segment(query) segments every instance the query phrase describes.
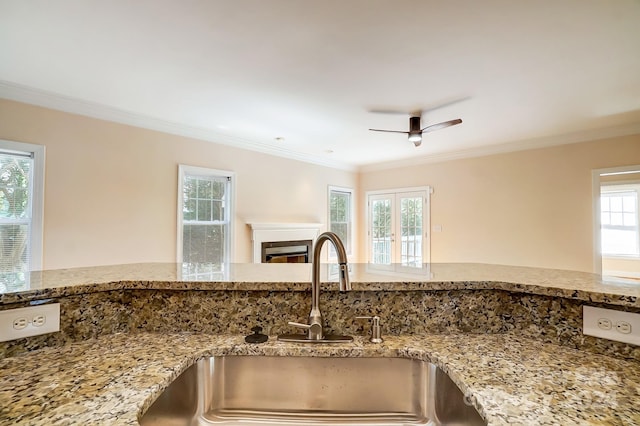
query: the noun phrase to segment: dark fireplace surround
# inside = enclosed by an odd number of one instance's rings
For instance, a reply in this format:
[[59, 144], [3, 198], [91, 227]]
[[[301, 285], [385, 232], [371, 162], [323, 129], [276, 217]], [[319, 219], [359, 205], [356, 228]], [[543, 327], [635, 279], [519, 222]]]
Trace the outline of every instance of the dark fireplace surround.
[[274, 241], [261, 243], [261, 263], [310, 263], [311, 259], [311, 252], [313, 241], [309, 239], [309, 240]]

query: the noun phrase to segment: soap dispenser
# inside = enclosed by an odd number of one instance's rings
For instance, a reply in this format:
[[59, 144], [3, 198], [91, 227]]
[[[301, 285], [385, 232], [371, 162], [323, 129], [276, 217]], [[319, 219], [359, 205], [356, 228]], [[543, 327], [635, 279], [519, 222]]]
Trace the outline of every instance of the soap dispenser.
[[371, 319], [371, 328], [370, 337], [369, 341], [373, 343], [382, 343], [383, 341], [381, 335], [381, 331], [380, 318], [377, 316], [357, 316], [356, 319]]

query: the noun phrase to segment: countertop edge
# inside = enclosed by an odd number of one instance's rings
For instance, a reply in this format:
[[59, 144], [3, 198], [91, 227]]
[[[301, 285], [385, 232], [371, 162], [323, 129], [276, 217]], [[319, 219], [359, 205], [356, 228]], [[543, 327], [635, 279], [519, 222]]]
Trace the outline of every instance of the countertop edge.
[[[310, 290], [310, 281], [281, 282], [211, 281], [172, 281], [150, 280], [122, 280], [115, 281], [56, 287], [0, 294], [0, 305], [6, 305], [39, 300], [113, 291], [159, 290], [182, 291], [258, 291], [281, 292], [304, 292]], [[503, 280], [441, 281], [429, 281], [419, 282], [396, 280], [390, 280], [386, 282], [376, 281], [352, 281], [352, 291], [397, 291], [401, 292], [418, 291], [494, 290], [564, 298], [588, 302], [640, 308], [640, 298], [628, 295], [591, 290], [569, 289], [558, 287], [512, 282]], [[330, 281], [321, 282], [322, 291], [338, 291], [338, 283]]]

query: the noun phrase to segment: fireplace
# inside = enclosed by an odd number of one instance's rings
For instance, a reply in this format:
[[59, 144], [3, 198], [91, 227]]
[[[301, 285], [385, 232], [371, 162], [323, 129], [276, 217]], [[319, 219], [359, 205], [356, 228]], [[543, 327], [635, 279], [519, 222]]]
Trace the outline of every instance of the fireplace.
[[262, 263], [310, 263], [311, 251], [313, 240], [297, 240], [295, 241], [286, 241], [262, 242], [261, 257]]
[[322, 224], [318, 223], [248, 223], [252, 230], [253, 252], [253, 263], [309, 263], [311, 259], [312, 248], [313, 242], [319, 234]]

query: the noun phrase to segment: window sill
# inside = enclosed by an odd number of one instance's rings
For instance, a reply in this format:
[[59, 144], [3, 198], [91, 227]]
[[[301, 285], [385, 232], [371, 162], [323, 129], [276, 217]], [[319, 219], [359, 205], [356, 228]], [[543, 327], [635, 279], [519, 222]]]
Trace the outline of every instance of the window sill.
[[607, 255], [603, 254], [601, 259], [621, 260], [640, 260], [640, 255]]

